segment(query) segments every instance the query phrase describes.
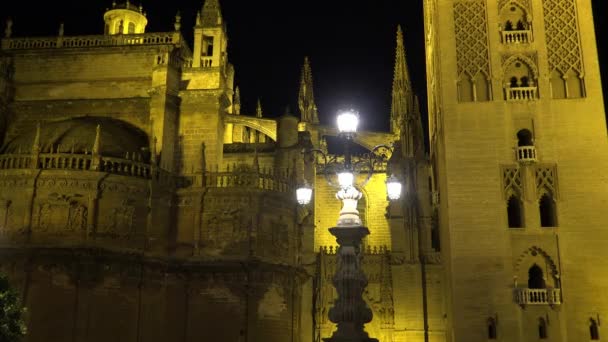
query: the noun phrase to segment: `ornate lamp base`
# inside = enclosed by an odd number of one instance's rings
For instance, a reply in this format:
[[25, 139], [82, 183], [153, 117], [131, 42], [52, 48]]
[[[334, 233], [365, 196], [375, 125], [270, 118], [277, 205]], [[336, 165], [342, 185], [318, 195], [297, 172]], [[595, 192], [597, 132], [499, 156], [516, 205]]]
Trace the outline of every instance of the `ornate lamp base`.
[[329, 320], [337, 324], [337, 329], [331, 337], [322, 339], [326, 342], [378, 342], [378, 339], [370, 338], [364, 329], [364, 325], [372, 320], [372, 312], [363, 299], [362, 294], [368, 282], [361, 268], [361, 260], [360, 247], [363, 238], [369, 234], [368, 227], [359, 226], [335, 227], [328, 230], [335, 237], [339, 245], [337, 270], [333, 278], [333, 283], [337, 291], [338, 296], [329, 312]]

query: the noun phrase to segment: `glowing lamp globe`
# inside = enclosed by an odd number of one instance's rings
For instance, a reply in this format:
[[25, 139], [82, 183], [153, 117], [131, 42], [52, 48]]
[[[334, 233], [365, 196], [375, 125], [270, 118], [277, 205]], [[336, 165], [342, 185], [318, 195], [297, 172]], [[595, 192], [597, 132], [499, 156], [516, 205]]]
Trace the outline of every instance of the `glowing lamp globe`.
[[344, 111], [338, 114], [337, 121], [338, 129], [340, 133], [349, 134], [356, 133], [359, 122], [359, 117], [357, 112], [350, 110], [352, 111]]
[[392, 175], [387, 179], [386, 183], [387, 195], [390, 201], [391, 200], [397, 200], [400, 198], [402, 189], [402, 185], [397, 178], [393, 175]]
[[310, 203], [311, 202], [313, 189], [307, 184], [304, 184], [296, 190], [296, 194], [297, 202], [301, 205], [306, 205]]
[[338, 173], [338, 183], [341, 188], [344, 189], [348, 188], [352, 186], [354, 181], [354, 176], [352, 172], [347, 171], [343, 171], [343, 172]]

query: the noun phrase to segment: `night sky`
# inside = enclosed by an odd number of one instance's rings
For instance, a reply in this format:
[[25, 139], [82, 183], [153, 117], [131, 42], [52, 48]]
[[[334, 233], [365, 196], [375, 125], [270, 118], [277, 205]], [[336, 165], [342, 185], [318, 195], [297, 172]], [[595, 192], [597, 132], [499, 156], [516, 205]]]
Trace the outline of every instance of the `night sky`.
[[[257, 97], [261, 98], [265, 116], [275, 117], [284, 113], [286, 105], [296, 112], [300, 69], [305, 55], [310, 57], [313, 71], [314, 89], [322, 123], [333, 123], [337, 108], [352, 107], [360, 111], [363, 119], [362, 129], [383, 130], [388, 129], [396, 25], [400, 24], [405, 32], [405, 43], [415, 91], [419, 93], [425, 106], [425, 78], [422, 0], [379, 0], [373, 1], [322, 0], [298, 1], [264, 1], [222, 0], [221, 4], [229, 35], [229, 59], [236, 67], [236, 83], [241, 88], [242, 114], [254, 113]], [[112, 0], [64, 0], [36, 1], [2, 1], [0, 5], [0, 17], [3, 23], [8, 15], [14, 19], [13, 36], [56, 35], [60, 22], [65, 22], [65, 35], [103, 34], [103, 11], [111, 5]], [[173, 31], [174, 14], [180, 9], [182, 15], [182, 32], [190, 42], [196, 11], [201, 8], [203, 0], [177, 0], [171, 1], [147, 0], [142, 3], [150, 21], [146, 31]], [[608, 0], [593, 0], [595, 17], [604, 21], [596, 25], [604, 83], [604, 92], [608, 95], [608, 31], [604, 16], [608, 11]]]

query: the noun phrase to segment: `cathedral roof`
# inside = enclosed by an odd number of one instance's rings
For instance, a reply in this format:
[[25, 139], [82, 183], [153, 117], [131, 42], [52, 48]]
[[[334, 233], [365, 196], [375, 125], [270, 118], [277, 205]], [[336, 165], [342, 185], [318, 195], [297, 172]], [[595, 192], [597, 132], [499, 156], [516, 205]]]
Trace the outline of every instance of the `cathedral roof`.
[[[57, 121], [41, 123], [39, 141], [41, 153], [52, 151], [62, 153], [76, 153], [81, 154], [86, 152], [91, 153], [96, 136], [97, 126], [100, 126], [100, 146], [99, 153], [104, 156], [124, 158], [127, 152], [131, 154], [135, 152], [140, 153], [149, 147], [148, 137], [145, 132], [123, 121], [110, 118], [86, 116]], [[29, 153], [32, 149], [36, 136], [36, 128], [33, 127], [9, 141], [0, 150], [2, 154], [20, 153]], [[142, 153], [145, 158], [150, 153]]]

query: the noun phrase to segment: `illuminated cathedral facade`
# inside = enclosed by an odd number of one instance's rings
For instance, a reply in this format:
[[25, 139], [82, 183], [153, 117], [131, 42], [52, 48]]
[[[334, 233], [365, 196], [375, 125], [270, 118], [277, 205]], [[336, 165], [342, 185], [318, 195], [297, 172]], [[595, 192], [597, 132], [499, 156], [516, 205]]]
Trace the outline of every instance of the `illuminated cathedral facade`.
[[[320, 124], [314, 94], [311, 61], [303, 59], [297, 112], [266, 118], [260, 104], [254, 114], [243, 112], [227, 50], [228, 38], [219, 0], [207, 0], [196, 15], [193, 47], [184, 40], [179, 14], [171, 31], [148, 33], [145, 10], [130, 3], [113, 3], [104, 15], [104, 35], [66, 37], [61, 26], [55, 37], [15, 37], [12, 22], [7, 23], [0, 51], [0, 271], [8, 275], [28, 309], [26, 341], [323, 341], [336, 327], [327, 317], [336, 295], [331, 280], [336, 268], [336, 242], [327, 229], [335, 225], [341, 207], [316, 160], [301, 153], [307, 148], [327, 149], [327, 138], [338, 135], [335, 128]], [[601, 339], [601, 319], [608, 316], [608, 259], [606, 253], [608, 217], [602, 213], [608, 200], [608, 145], [590, 0], [424, 0], [429, 120], [430, 153], [425, 150], [420, 108], [411, 84], [401, 28], [397, 31], [389, 132], [359, 132], [354, 141], [368, 151], [380, 143], [395, 146], [389, 160], [375, 168], [358, 204], [360, 217], [371, 233], [363, 242], [361, 264], [369, 282], [364, 297], [375, 318], [365, 327], [370, 336], [385, 342], [426, 341], [580, 341]], [[405, 184], [400, 201], [388, 202], [384, 187], [388, 175], [395, 175]], [[302, 207], [295, 200], [295, 188], [305, 182], [314, 186], [313, 203]]]

